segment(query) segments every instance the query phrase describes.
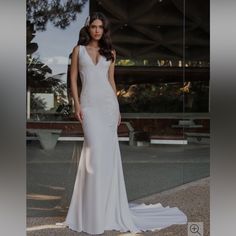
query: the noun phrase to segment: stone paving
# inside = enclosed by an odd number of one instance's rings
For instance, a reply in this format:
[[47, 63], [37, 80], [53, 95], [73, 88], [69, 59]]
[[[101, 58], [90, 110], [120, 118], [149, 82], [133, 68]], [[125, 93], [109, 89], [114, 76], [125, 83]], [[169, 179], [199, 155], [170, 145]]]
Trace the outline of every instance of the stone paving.
[[[204, 222], [204, 236], [209, 236], [209, 159], [210, 161], [209, 145], [197, 145], [193, 144], [183, 145], [154, 145], [147, 147], [131, 147], [124, 143], [120, 143], [124, 174], [129, 202], [160, 203], [164, 206], [176, 206], [186, 213], [189, 222]], [[37, 142], [28, 144], [27, 153], [27, 236], [51, 235], [64, 236], [87, 235], [89, 234], [73, 232], [67, 228], [58, 228], [54, 223], [64, 221], [68, 206], [71, 196], [81, 148], [81, 143], [58, 143], [55, 150], [49, 151], [42, 150]], [[136, 235], [179, 236], [187, 236], [187, 225], [173, 225], [165, 229], [159, 231], [142, 233]], [[135, 235], [128, 233], [122, 233], [114, 231], [107, 231], [102, 235]]]
[[[203, 236], [209, 236], [210, 224], [209, 220], [210, 218], [210, 214], [209, 210], [210, 204], [209, 200], [210, 196], [209, 191], [210, 177], [203, 179], [186, 184], [175, 188], [170, 190], [148, 196], [144, 198], [139, 199], [132, 202], [140, 203], [145, 202], [143, 203], [152, 204], [161, 202], [164, 207], [168, 205], [171, 207], [178, 206], [187, 216], [189, 222], [203, 222], [204, 232]], [[82, 236], [91, 235], [83, 232], [79, 233], [71, 230], [67, 228], [60, 228], [54, 224], [58, 222], [64, 221], [64, 217], [27, 217], [27, 236], [50, 236], [54, 235], [61, 236]], [[153, 232], [149, 231], [144, 233], [133, 234], [129, 233], [122, 233], [115, 231], [105, 231], [105, 233], [99, 235], [110, 236], [129, 236], [133, 235], [158, 236], [188, 236], [187, 231], [187, 225], [173, 225], [169, 227], [158, 231]]]

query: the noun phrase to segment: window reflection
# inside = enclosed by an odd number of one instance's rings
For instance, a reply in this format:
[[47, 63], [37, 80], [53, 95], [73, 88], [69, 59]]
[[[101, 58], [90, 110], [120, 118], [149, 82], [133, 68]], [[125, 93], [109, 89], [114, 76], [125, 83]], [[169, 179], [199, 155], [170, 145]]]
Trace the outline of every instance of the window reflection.
[[[116, 6], [106, 1], [87, 0], [75, 1], [59, 1], [27, 0], [27, 119], [32, 120], [73, 120], [72, 107], [69, 85], [69, 71], [71, 50], [78, 40], [78, 33], [90, 11], [103, 11], [109, 18], [111, 23], [113, 44], [117, 52], [116, 72], [117, 93], [122, 113], [142, 113], [209, 112], [209, 24], [208, 20], [207, 2], [203, 11], [195, 12], [196, 8], [187, 3], [184, 12], [183, 1], [171, 1], [167, 0], [147, 3], [140, 3], [135, 5], [135, 10], [130, 11], [134, 5], [134, 1], [118, 1]], [[197, 24], [197, 13], [205, 20], [201, 24]], [[183, 45], [184, 25], [184, 13], [185, 15], [185, 33], [186, 45]], [[78, 82], [78, 88], [82, 88], [79, 80]], [[185, 68], [185, 77], [182, 69]], [[116, 12], [112, 11], [116, 7]], [[185, 59], [183, 53], [185, 51]]]
[[88, 0], [76, 1], [47, 1], [41, 0], [35, 1], [31, 0], [27, 0], [27, 86], [27, 120], [68, 120], [71, 113], [71, 107], [68, 91], [68, 70], [70, 62], [69, 56], [73, 47], [75, 44], [78, 37], [79, 30], [83, 24], [85, 18], [88, 14]]

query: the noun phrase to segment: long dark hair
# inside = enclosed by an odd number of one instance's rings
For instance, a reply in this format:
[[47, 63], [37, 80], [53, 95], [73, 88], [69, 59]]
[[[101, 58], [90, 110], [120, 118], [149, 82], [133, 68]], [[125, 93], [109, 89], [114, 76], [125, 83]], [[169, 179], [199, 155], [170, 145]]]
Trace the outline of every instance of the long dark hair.
[[110, 35], [109, 21], [108, 20], [104, 14], [100, 12], [93, 12], [87, 19], [84, 27], [81, 28], [79, 35], [79, 39], [77, 45], [84, 45], [84, 46], [88, 45], [91, 39], [91, 37], [88, 30], [89, 25], [95, 20], [98, 19], [102, 21], [103, 25], [103, 30], [104, 28], [103, 34], [101, 38], [98, 43], [99, 47], [100, 47], [99, 52], [102, 55], [108, 60], [112, 60], [112, 62], [114, 61], [114, 57], [111, 51], [113, 50], [113, 48]]

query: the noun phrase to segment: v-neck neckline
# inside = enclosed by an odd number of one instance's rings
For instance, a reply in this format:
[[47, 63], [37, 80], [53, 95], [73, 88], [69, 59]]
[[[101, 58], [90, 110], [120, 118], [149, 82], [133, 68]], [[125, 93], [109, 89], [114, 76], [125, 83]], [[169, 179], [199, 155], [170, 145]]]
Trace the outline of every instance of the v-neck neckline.
[[88, 52], [86, 46], [84, 46], [84, 48], [86, 52], [86, 53], [90, 59], [93, 65], [96, 66], [99, 64], [101, 57], [100, 53], [98, 59], [98, 60], [96, 64], [94, 62], [92, 59], [92, 58]]

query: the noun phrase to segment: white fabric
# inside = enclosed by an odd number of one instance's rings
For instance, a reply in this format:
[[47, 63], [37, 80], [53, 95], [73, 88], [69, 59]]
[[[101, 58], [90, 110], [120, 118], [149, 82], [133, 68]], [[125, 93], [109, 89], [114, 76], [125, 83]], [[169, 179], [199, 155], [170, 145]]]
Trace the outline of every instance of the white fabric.
[[79, 54], [79, 71], [82, 83], [82, 89], [80, 98], [83, 115], [83, 121], [84, 141], [79, 163], [78, 169], [71, 201], [66, 219], [62, 224], [75, 231], [81, 232], [82, 231], [92, 234], [100, 234], [107, 230], [117, 230], [121, 232], [125, 232], [129, 231], [133, 233], [150, 230], [161, 229], [169, 226], [173, 224], [186, 224], [187, 220], [186, 215], [176, 207], [163, 207], [160, 203], [147, 205], [145, 204], [129, 204], [126, 191], [123, 172], [117, 132], [117, 127], [119, 115], [119, 105], [115, 94], [108, 80], [108, 69], [111, 61], [106, 61], [106, 57], [100, 56], [97, 65], [93, 62], [85, 47], [80, 45]]

